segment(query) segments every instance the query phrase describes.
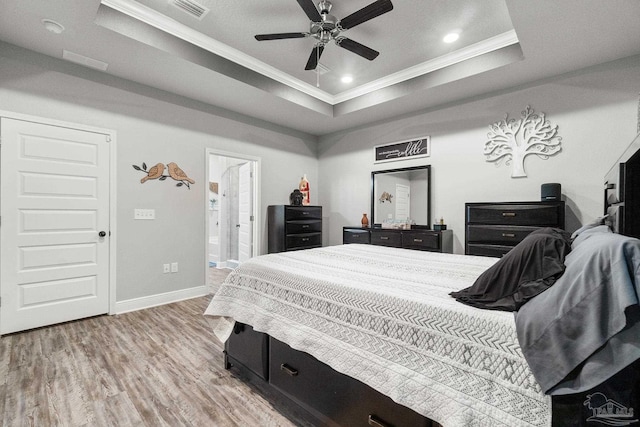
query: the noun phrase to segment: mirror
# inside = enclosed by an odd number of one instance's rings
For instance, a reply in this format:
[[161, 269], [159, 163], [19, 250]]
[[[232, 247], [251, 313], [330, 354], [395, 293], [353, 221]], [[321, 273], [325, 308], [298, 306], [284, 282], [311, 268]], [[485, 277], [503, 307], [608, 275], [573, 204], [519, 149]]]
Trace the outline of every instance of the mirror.
[[412, 220], [415, 228], [430, 228], [431, 220], [430, 210], [431, 206], [430, 165], [386, 170], [371, 172], [372, 191], [371, 198], [371, 223], [373, 227], [381, 227], [383, 220], [401, 221]]

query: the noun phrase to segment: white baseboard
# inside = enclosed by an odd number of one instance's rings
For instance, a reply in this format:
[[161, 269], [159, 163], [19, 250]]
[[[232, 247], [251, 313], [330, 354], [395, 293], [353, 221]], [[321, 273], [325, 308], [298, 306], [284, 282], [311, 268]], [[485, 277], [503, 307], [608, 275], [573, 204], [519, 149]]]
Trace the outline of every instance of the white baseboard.
[[207, 295], [209, 294], [209, 286], [200, 286], [197, 287], [143, 297], [122, 301], [117, 301], [115, 304], [115, 313], [111, 314], [119, 314], [153, 307], [189, 299]]

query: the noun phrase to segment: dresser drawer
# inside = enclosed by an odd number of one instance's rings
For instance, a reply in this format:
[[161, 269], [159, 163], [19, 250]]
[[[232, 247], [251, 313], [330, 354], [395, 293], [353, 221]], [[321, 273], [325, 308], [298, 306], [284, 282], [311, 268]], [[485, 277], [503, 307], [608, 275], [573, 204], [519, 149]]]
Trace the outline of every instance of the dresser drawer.
[[467, 239], [468, 243], [479, 242], [494, 244], [500, 243], [504, 244], [514, 246], [521, 242], [528, 234], [540, 228], [533, 226], [512, 226], [490, 225], [467, 225]]
[[370, 244], [370, 234], [369, 230], [365, 229], [360, 230], [356, 229], [343, 229], [343, 244], [351, 243], [355, 243]]
[[565, 211], [565, 203], [561, 201], [542, 201], [534, 202], [465, 203], [465, 254], [474, 255], [500, 257], [513, 248], [532, 232], [545, 227], [564, 228]]
[[467, 222], [471, 223], [513, 225], [534, 225], [538, 227], [547, 226], [556, 227], [560, 227], [564, 225], [562, 220], [564, 216], [560, 209], [564, 208], [559, 204], [494, 204], [467, 206]]
[[305, 233], [303, 234], [296, 234], [286, 235], [286, 250], [296, 250], [300, 249], [317, 247], [321, 246], [322, 242], [322, 233]]
[[440, 250], [440, 233], [424, 231], [402, 231], [402, 247], [405, 248], [423, 250]]
[[469, 255], [483, 256], [496, 257], [502, 257], [513, 248], [513, 246], [503, 245], [477, 244], [468, 243], [466, 250], [466, 254]]
[[322, 229], [322, 220], [293, 220], [291, 221], [287, 221], [285, 225], [287, 234], [309, 233], [316, 232], [320, 232]]
[[370, 243], [376, 245], [380, 245], [394, 247], [402, 247], [402, 234], [398, 232], [393, 231], [373, 230], [371, 232]]
[[285, 221], [298, 220], [318, 219], [322, 220], [322, 207], [318, 206], [313, 207], [307, 206], [285, 206]]

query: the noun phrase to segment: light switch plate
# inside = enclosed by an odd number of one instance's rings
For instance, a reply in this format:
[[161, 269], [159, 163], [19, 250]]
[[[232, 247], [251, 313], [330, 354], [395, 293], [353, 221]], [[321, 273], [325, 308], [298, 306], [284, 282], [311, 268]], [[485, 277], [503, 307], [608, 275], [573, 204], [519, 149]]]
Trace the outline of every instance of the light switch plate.
[[134, 219], [137, 220], [154, 220], [155, 218], [155, 210], [153, 209], [134, 209]]
[[178, 264], [177, 262], [173, 262], [172, 264], [171, 262], [171, 272], [173, 273], [178, 272]]

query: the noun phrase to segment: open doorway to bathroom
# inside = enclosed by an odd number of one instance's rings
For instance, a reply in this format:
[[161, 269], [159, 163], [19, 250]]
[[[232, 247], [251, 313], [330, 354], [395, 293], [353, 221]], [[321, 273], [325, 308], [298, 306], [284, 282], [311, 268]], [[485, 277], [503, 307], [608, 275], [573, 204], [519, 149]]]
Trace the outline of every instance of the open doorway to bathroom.
[[257, 215], [259, 158], [209, 149], [207, 149], [207, 175], [209, 179], [209, 184], [207, 190], [207, 205], [206, 226], [208, 238], [206, 251], [208, 275], [210, 282], [217, 277], [220, 269], [233, 269], [243, 262], [256, 255], [259, 247], [258, 240], [259, 234], [257, 228], [258, 220]]

